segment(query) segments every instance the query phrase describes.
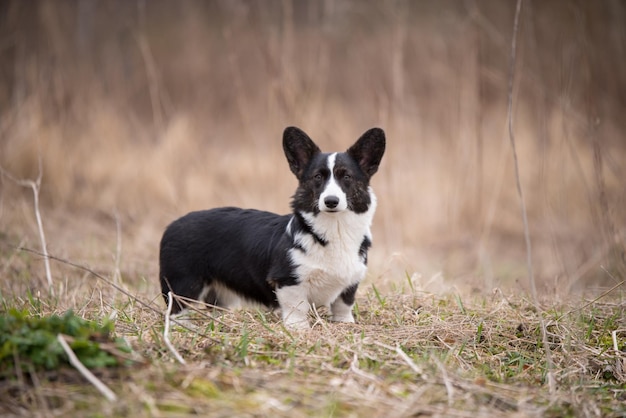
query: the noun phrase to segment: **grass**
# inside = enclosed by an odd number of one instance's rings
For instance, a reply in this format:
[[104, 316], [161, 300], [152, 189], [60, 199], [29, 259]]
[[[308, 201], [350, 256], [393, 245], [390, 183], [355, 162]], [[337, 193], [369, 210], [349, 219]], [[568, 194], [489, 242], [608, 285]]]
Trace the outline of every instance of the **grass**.
[[[164, 306], [149, 301], [155, 296], [129, 287], [131, 298], [100, 282], [91, 283], [108, 303], [104, 310], [100, 300], [87, 293], [76, 297], [82, 301], [81, 314], [87, 319], [100, 320], [115, 313], [113, 337], [124, 339], [141, 361], [114, 368], [94, 369], [99, 378], [115, 392], [119, 399], [111, 404], [69, 366], [47, 371], [29, 369], [27, 379], [4, 378], [0, 383], [0, 415], [11, 415], [160, 416], [200, 415], [215, 416], [407, 416], [430, 415], [463, 416], [615, 416], [626, 413], [626, 303], [620, 290], [581, 309], [569, 304], [546, 304], [538, 311], [528, 299], [497, 292], [490, 296], [436, 295], [413, 288], [384, 292], [373, 284], [364, 285], [358, 296], [358, 324], [351, 325], [330, 323], [324, 310], [317, 311], [315, 328], [306, 332], [287, 332], [276, 313], [252, 310], [217, 313], [201, 310], [194, 314], [192, 330], [174, 326], [169, 337], [188, 364], [178, 364], [162, 342]], [[16, 309], [30, 312], [33, 316], [50, 315], [67, 310], [70, 298], [12, 294], [2, 289], [1, 310]], [[545, 359], [539, 326], [541, 317], [547, 323], [557, 383], [556, 393], [547, 391]], [[135, 302], [138, 297], [149, 307]]]

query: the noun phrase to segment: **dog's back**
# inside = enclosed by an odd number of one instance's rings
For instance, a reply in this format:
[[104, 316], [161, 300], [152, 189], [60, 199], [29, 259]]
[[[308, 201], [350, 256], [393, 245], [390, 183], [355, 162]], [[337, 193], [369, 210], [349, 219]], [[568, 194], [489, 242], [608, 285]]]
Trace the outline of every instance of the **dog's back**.
[[[236, 288], [241, 297], [270, 306], [276, 306], [276, 298], [271, 288], [266, 285], [266, 279], [272, 262], [276, 263], [276, 258], [286, 251], [283, 234], [291, 216], [283, 216], [263, 211], [229, 207], [188, 213], [168, 226], [161, 240], [160, 257], [160, 278], [164, 296], [169, 289], [176, 295], [196, 300], [217, 279], [225, 286]], [[171, 308], [174, 314], [181, 309], [178, 303]], [[206, 299], [211, 303], [220, 301]]]

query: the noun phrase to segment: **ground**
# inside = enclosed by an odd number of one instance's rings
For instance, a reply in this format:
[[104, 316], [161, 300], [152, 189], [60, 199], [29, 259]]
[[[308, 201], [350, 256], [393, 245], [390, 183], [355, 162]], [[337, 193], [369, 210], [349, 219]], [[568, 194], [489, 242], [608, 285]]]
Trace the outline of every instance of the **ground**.
[[[0, 416], [272, 416], [276, 417], [343, 416], [623, 416], [626, 412], [626, 306], [623, 293], [611, 292], [596, 300], [534, 304], [528, 297], [496, 291], [489, 295], [435, 294], [422, 290], [416, 276], [403, 278], [396, 287], [383, 292], [368, 280], [360, 290], [355, 309], [357, 324], [330, 323], [324, 309], [311, 313], [312, 331], [290, 331], [284, 328], [277, 313], [252, 309], [218, 313], [201, 307], [181, 326], [173, 324], [164, 335], [164, 304], [153, 288], [121, 279], [115, 284], [111, 278], [82, 267], [72, 267], [74, 275], [88, 283], [79, 294], [66, 287], [63, 295], [49, 296], [42, 292], [23, 295], [11, 293], [20, 279], [17, 263], [39, 263], [41, 258], [27, 252], [16, 252], [4, 262], [3, 270], [12, 274], [13, 286], [2, 286], [2, 313], [13, 307], [26, 309], [34, 315], [48, 315], [72, 308], [85, 318], [101, 321], [111, 317], [115, 327], [113, 337], [122, 337], [133, 350], [123, 366], [95, 370], [96, 376], [115, 393], [117, 400], [110, 402], [69, 365], [53, 371], [30, 370], [6, 371], [0, 383]], [[181, 364], [163, 340], [166, 334], [185, 364]], [[540, 327], [546, 328], [547, 351]]]

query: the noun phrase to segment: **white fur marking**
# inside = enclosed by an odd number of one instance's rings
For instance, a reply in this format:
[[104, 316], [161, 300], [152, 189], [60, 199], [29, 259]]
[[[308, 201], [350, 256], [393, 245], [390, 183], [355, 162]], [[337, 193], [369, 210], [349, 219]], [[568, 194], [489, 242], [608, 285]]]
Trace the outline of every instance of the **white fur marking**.
[[[219, 307], [228, 309], [235, 310], [245, 307], [255, 307], [261, 309], [266, 309], [265, 305], [242, 297], [238, 294], [219, 282], [214, 280], [211, 285], [205, 285], [201, 293], [198, 298], [198, 300], [206, 304], [205, 300], [212, 288], [215, 291]], [[208, 303], [213, 303], [216, 301], [211, 301]]]
[[212, 286], [216, 293], [219, 306], [230, 309], [238, 309], [246, 305], [250, 305], [246, 301], [234, 292], [225, 286], [215, 280], [212, 284]]
[[[327, 164], [330, 171], [330, 176], [327, 184], [324, 190], [319, 197], [318, 206], [321, 212], [322, 211], [338, 212], [346, 210], [348, 206], [347, 197], [341, 188], [334, 176], [334, 169], [337, 153], [333, 153], [328, 156]], [[330, 196], [334, 196], [338, 198], [339, 202], [337, 206], [333, 208], [326, 207], [325, 199]]]
[[202, 290], [197, 299], [197, 300], [201, 302], [205, 302], [205, 300], [209, 293], [212, 287], [209, 285], [205, 285]]

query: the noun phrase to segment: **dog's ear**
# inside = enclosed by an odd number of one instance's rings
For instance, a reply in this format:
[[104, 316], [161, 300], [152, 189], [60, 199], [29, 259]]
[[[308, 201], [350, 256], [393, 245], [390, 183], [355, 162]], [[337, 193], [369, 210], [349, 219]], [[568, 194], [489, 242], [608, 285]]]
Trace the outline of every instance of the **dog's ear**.
[[385, 150], [386, 139], [384, 131], [379, 128], [372, 128], [364, 133], [357, 141], [357, 142], [348, 149], [347, 152], [359, 165], [363, 172], [369, 177], [373, 176], [377, 171]]
[[304, 170], [313, 157], [317, 154], [321, 152], [319, 148], [310, 138], [305, 132], [296, 127], [288, 127], [284, 130], [283, 137], [283, 148], [291, 170], [299, 180], [302, 175]]

